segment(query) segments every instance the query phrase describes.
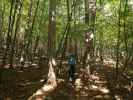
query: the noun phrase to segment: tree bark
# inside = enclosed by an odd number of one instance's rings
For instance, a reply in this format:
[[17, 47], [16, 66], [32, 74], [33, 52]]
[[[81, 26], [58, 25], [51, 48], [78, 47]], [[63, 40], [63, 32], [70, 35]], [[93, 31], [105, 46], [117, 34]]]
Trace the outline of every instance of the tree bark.
[[82, 61], [83, 65], [84, 69], [85, 69], [87, 74], [89, 75], [93, 73], [91, 69], [92, 69], [90, 64], [89, 61], [90, 57], [93, 57], [94, 55], [94, 43], [93, 45], [94, 39], [95, 25], [96, 10], [96, 0], [85, 0], [85, 24], [88, 25], [88, 29], [86, 30], [84, 34], [85, 34], [85, 50], [83, 58], [83, 63]]
[[29, 60], [29, 48], [30, 42], [28, 42], [32, 40], [30, 40], [31, 36], [31, 35], [30, 31], [32, 26], [32, 21], [33, 23], [32, 18], [32, 12], [33, 4], [33, 0], [30, 0], [30, 2], [28, 10], [28, 20], [27, 18], [28, 21], [27, 22], [26, 33], [24, 37], [24, 53], [26, 58], [24, 59]]
[[118, 18], [118, 28], [117, 39], [116, 52], [116, 76], [115, 74], [116, 79], [118, 79], [119, 71], [119, 58], [120, 56], [119, 51], [120, 45], [120, 41], [121, 27], [121, 0], [120, 1], [119, 13]]
[[5, 51], [3, 57], [2, 67], [4, 67], [6, 63], [6, 61], [7, 53], [9, 48], [9, 44], [11, 40], [10, 32], [11, 30], [12, 16], [13, 8], [14, 4], [14, 0], [11, 0], [10, 14], [9, 17], [8, 28], [6, 40], [6, 46]]
[[0, 48], [2, 48], [3, 43], [4, 39], [3, 29], [4, 25], [4, 23], [5, 17], [4, 19], [5, 11], [5, 3], [4, 3], [2, 8], [1, 17], [1, 21], [0, 25], [1, 23], [0, 27], [0, 31], [1, 37], [0, 35], [0, 40], [1, 44], [0, 42], [1, 46]]
[[129, 58], [128, 57], [128, 42], [127, 37], [128, 39], [127, 35], [126, 24], [127, 18], [126, 14], [127, 10], [127, 4], [128, 6], [127, 2], [128, 4], [128, 0], [125, 0], [124, 4], [125, 2], [124, 9], [124, 20], [123, 18], [124, 22], [123, 27], [124, 28], [123, 32], [124, 30], [123, 34], [124, 38], [125, 50], [125, 54], [124, 65], [122, 73], [123, 72], [126, 70], [128, 63]]
[[11, 49], [10, 62], [10, 68], [14, 67], [13, 66], [13, 62], [14, 54], [15, 50], [14, 49], [16, 40], [16, 36], [18, 32], [18, 29], [20, 25], [21, 12], [23, 3], [23, 0], [19, 2], [17, 6], [19, 7], [18, 11], [19, 9], [19, 14], [18, 12], [16, 23], [14, 35], [12, 42]]
[[55, 72], [53, 66], [54, 68], [56, 64], [55, 63], [55, 59], [54, 58], [55, 54], [54, 49], [55, 51], [55, 40], [56, 26], [56, 21], [55, 23], [56, 19], [55, 16], [56, 18], [56, 0], [50, 0], [49, 5], [49, 19], [48, 34], [48, 52], [47, 50], [49, 60], [48, 63], [49, 68], [48, 77], [48, 81], [46, 81], [54, 86], [56, 86], [56, 77]]

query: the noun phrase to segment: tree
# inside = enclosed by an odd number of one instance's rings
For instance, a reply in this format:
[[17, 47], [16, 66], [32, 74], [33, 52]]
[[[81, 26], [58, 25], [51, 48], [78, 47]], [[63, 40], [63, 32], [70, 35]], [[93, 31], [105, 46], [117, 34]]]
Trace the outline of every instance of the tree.
[[[14, 26], [10, 26], [13, 24], [12, 19], [12, 15], [14, 3], [14, 0], [11, 0], [10, 14], [9, 17], [8, 28], [6, 40], [6, 46], [5, 51], [3, 57], [2, 67], [4, 67], [6, 63], [7, 52], [8, 52], [10, 41], [11, 43], [11, 33], [10, 35], [11, 30], [13, 27]], [[14, 13], [15, 15], [15, 10]], [[13, 17], [13, 19], [14, 19], [14, 18]]]
[[[88, 29], [85, 33], [85, 39], [86, 49], [84, 55], [83, 62], [83, 66], [85, 66], [86, 65], [86, 61], [87, 63], [89, 59], [90, 58], [88, 57], [93, 55], [92, 50], [93, 52], [93, 40], [94, 36], [95, 24], [96, 10], [96, 1], [95, 0], [91, 1], [93, 0], [86, 1], [88, 0], [85, 0], [85, 24], [87, 24], [89, 28]], [[90, 66], [88, 65], [87, 64], [88, 70], [89, 75], [90, 73]]]
[[10, 60], [10, 66], [12, 69], [13, 65], [14, 51], [15, 51], [14, 48], [16, 43], [14, 42], [16, 42], [16, 38], [18, 31], [18, 29], [20, 25], [21, 12], [23, 4], [23, 0], [18, 2], [17, 2], [16, 6], [17, 6], [19, 13], [17, 14], [17, 18], [15, 28], [14, 35], [12, 41], [11, 49]]
[[55, 40], [56, 26], [56, 22], [55, 24], [56, 18], [55, 20], [56, 14], [56, 0], [50, 0], [49, 5], [49, 19], [48, 34], [48, 53], [47, 51], [48, 55], [48, 59], [49, 57], [48, 62], [49, 69], [48, 76], [48, 82], [54, 85], [55, 87], [56, 85], [56, 76], [54, 71], [55, 61], [54, 57], [55, 53], [54, 51], [55, 47]]

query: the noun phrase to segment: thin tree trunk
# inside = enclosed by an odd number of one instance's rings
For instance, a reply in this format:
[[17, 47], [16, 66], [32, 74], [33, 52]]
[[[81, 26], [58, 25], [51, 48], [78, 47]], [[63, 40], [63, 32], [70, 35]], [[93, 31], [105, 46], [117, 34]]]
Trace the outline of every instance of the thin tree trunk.
[[25, 37], [24, 43], [25, 41], [24, 46], [24, 51], [26, 59], [29, 60], [29, 48], [30, 42], [29, 42], [31, 37], [30, 34], [31, 34], [30, 31], [32, 24], [31, 26], [32, 19], [31, 21], [32, 17], [32, 12], [33, 0], [30, 0], [30, 2], [28, 12], [28, 19], [27, 24], [26, 33], [24, 39]]
[[100, 44], [100, 49], [99, 47], [100, 51], [100, 58], [103, 63], [103, 33], [101, 33], [100, 36], [100, 42], [99, 40]]
[[33, 51], [34, 55], [34, 57], [38, 46], [40, 37], [38, 36], [37, 36], [35, 41], [35, 45]]
[[10, 40], [11, 40], [10, 32], [11, 30], [12, 16], [13, 8], [14, 4], [14, 0], [12, 0], [11, 3], [10, 12], [9, 19], [8, 28], [6, 40], [6, 47], [3, 57], [2, 67], [4, 67], [6, 63], [7, 52], [8, 52]]
[[85, 22], [88, 26], [89, 24], [89, 18], [90, 20], [89, 12], [90, 14], [89, 9], [89, 1], [91, 0], [84, 0], [85, 8]]
[[[39, 1], [41, 0], [38, 0], [37, 3], [36, 9], [35, 12], [33, 19], [32, 25], [30, 31], [30, 38], [28, 43], [30, 44], [28, 45], [32, 44], [32, 35], [35, 23], [38, 10], [39, 6]], [[30, 57], [32, 63], [33, 61], [33, 59], [32, 52], [30, 56], [31, 57], [32, 57], [31, 59]], [[33, 52], [34, 54], [34, 49]]]
[[16, 36], [18, 32], [18, 29], [20, 25], [21, 11], [23, 3], [23, 1], [19, 2], [19, 6], [18, 4], [19, 8], [19, 14], [18, 12], [16, 23], [14, 35], [12, 43], [11, 50], [10, 62], [10, 66], [12, 69], [13, 65], [13, 61], [14, 55], [15, 50], [14, 49], [16, 40]]
[[129, 58], [128, 57], [128, 47], [127, 34], [126, 25], [126, 21], [127, 17], [126, 16], [127, 10], [128, 0], [125, 0], [124, 13], [124, 23], [123, 28], [124, 26], [124, 33], [123, 31], [124, 37], [125, 50], [126, 52], [125, 53], [126, 55], [124, 61], [125, 59], [124, 66], [122, 73], [123, 72], [126, 70]]
[[3, 29], [4, 25], [4, 21], [5, 17], [4, 19], [5, 11], [5, 2], [2, 8], [4, 9], [2, 9], [1, 20], [0, 32], [1, 36], [0, 38], [1, 46], [2, 47], [4, 39]]
[[121, 0], [120, 1], [119, 13], [118, 20], [118, 28], [117, 39], [117, 43], [116, 48], [117, 46], [116, 51], [116, 79], [118, 79], [119, 71], [119, 53], [120, 41], [121, 27]]

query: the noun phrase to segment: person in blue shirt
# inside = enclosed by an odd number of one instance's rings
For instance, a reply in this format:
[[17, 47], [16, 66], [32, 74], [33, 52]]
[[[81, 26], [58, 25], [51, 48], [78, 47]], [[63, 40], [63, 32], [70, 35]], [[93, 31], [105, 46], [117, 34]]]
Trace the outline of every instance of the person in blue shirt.
[[76, 59], [75, 54], [74, 56], [73, 54], [69, 56], [68, 61], [68, 65], [70, 66], [69, 69], [69, 79], [70, 81], [74, 81], [75, 79], [75, 74], [74, 76], [75, 72]]

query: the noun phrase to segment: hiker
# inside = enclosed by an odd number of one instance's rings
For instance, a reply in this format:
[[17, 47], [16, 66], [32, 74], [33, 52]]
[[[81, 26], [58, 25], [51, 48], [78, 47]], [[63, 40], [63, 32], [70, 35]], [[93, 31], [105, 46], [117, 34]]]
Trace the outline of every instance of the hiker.
[[75, 72], [76, 59], [75, 55], [71, 54], [73, 55], [70, 55], [68, 59], [69, 69], [69, 79], [70, 81], [74, 81], [75, 79], [75, 74], [74, 76]]

